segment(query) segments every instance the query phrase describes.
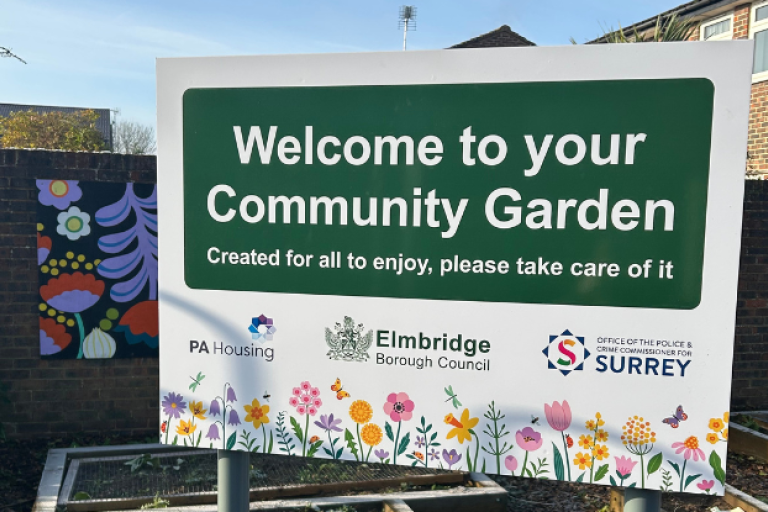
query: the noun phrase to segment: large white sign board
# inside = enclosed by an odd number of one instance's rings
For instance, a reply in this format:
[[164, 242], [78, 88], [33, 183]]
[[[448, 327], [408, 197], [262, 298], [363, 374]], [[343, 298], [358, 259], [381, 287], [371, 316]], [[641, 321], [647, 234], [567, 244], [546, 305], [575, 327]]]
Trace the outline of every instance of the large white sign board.
[[304, 456], [426, 466], [688, 492], [723, 493], [752, 54], [751, 41], [358, 54], [169, 59], [158, 60], [158, 174], [160, 237], [161, 418], [163, 442]]

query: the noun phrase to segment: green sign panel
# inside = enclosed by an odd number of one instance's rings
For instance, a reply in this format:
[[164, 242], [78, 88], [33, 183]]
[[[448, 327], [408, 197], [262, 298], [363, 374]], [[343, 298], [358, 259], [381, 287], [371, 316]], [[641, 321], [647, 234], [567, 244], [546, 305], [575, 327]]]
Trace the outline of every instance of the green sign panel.
[[650, 79], [621, 81], [333, 87], [301, 87], [186, 90], [183, 101], [185, 280], [190, 288], [355, 296], [690, 309], [700, 303], [714, 86], [706, 79]]

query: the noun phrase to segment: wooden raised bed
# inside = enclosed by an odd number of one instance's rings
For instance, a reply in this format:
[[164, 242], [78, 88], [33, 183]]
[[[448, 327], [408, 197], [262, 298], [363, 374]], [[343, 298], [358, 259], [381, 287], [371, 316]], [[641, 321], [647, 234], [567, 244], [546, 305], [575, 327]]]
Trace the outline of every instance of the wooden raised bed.
[[768, 435], [766, 435], [734, 422], [729, 423], [729, 432], [728, 447], [730, 451], [741, 454], [754, 457], [760, 461], [768, 462]]

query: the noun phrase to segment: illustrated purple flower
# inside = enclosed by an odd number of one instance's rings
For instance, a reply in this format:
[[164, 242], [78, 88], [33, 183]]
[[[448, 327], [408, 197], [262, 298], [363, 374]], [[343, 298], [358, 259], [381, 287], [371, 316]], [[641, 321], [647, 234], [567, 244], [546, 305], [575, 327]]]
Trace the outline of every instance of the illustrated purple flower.
[[164, 414], [172, 418], [178, 419], [185, 411], [187, 403], [183, 401], [183, 396], [170, 391], [170, 393], [165, 396], [161, 404], [163, 408]]
[[134, 184], [128, 182], [124, 196], [116, 202], [98, 210], [95, 215], [95, 219], [98, 224], [105, 227], [114, 227], [128, 220], [134, 224], [124, 226], [125, 230], [100, 237], [98, 243], [99, 249], [114, 256], [103, 260], [98, 267], [99, 275], [114, 280], [125, 279], [112, 285], [110, 297], [117, 302], [131, 302], [148, 286], [148, 300], [157, 300], [158, 253], [157, 230], [157, 209], [156, 186], [149, 196], [144, 198], [137, 196], [134, 190]]
[[240, 424], [241, 422], [238, 415], [237, 410], [233, 409], [229, 411], [229, 416], [227, 420], [227, 424], [230, 425], [235, 426]]
[[383, 449], [378, 449], [374, 451], [375, 456], [381, 460], [382, 461], [383, 461], [389, 457], [389, 452]]
[[209, 411], [209, 415], [213, 417], [217, 416], [221, 414], [220, 406], [218, 400], [214, 399], [211, 403]]
[[316, 421], [313, 423], [327, 432], [333, 431], [336, 432], [342, 432], [342, 429], [337, 426], [341, 423], [342, 419], [334, 419], [334, 415], [332, 413], [329, 415], [320, 415], [320, 421]]
[[518, 463], [517, 459], [513, 456], [511, 455], [507, 455], [504, 462], [505, 463], [505, 467], [514, 475], [514, 471], [518, 468]]
[[416, 436], [416, 438], [415, 443], [417, 448], [422, 448], [425, 444], [425, 438], [421, 436]]
[[237, 401], [236, 395], [234, 390], [231, 386], [227, 388], [226, 397], [226, 401], [229, 402], [233, 402]]
[[540, 432], [534, 431], [529, 425], [521, 430], [518, 430], [516, 434], [516, 440], [519, 446], [526, 451], [534, 451], [540, 448], [543, 442]]
[[440, 458], [439, 452], [438, 452], [433, 448], [432, 447], [430, 454], [429, 452], [430, 460], [433, 460], [431, 461], [439, 460]]
[[218, 440], [220, 439], [218, 427], [216, 423], [213, 423], [209, 428], [208, 432], [205, 437], [212, 440]]
[[463, 455], [457, 453], [455, 449], [450, 450], [450, 452], [445, 448], [442, 453], [443, 459], [448, 465], [450, 470], [452, 466], [460, 461]]
[[71, 203], [79, 200], [82, 196], [82, 191], [78, 185], [78, 181], [62, 180], [36, 180], [36, 185], [39, 190], [38, 200], [42, 205], [49, 206], [53, 206], [59, 210], [64, 210], [68, 208]]

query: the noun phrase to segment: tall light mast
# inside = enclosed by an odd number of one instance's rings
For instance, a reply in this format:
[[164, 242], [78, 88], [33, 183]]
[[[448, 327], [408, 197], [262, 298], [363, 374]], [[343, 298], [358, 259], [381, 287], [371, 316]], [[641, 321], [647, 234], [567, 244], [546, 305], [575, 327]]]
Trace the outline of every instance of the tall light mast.
[[403, 40], [403, 51], [406, 51], [407, 47], [407, 34], [409, 29], [414, 30], [416, 29], [416, 6], [409, 6], [405, 5], [400, 7], [399, 16], [399, 28], [403, 28], [404, 33]]

